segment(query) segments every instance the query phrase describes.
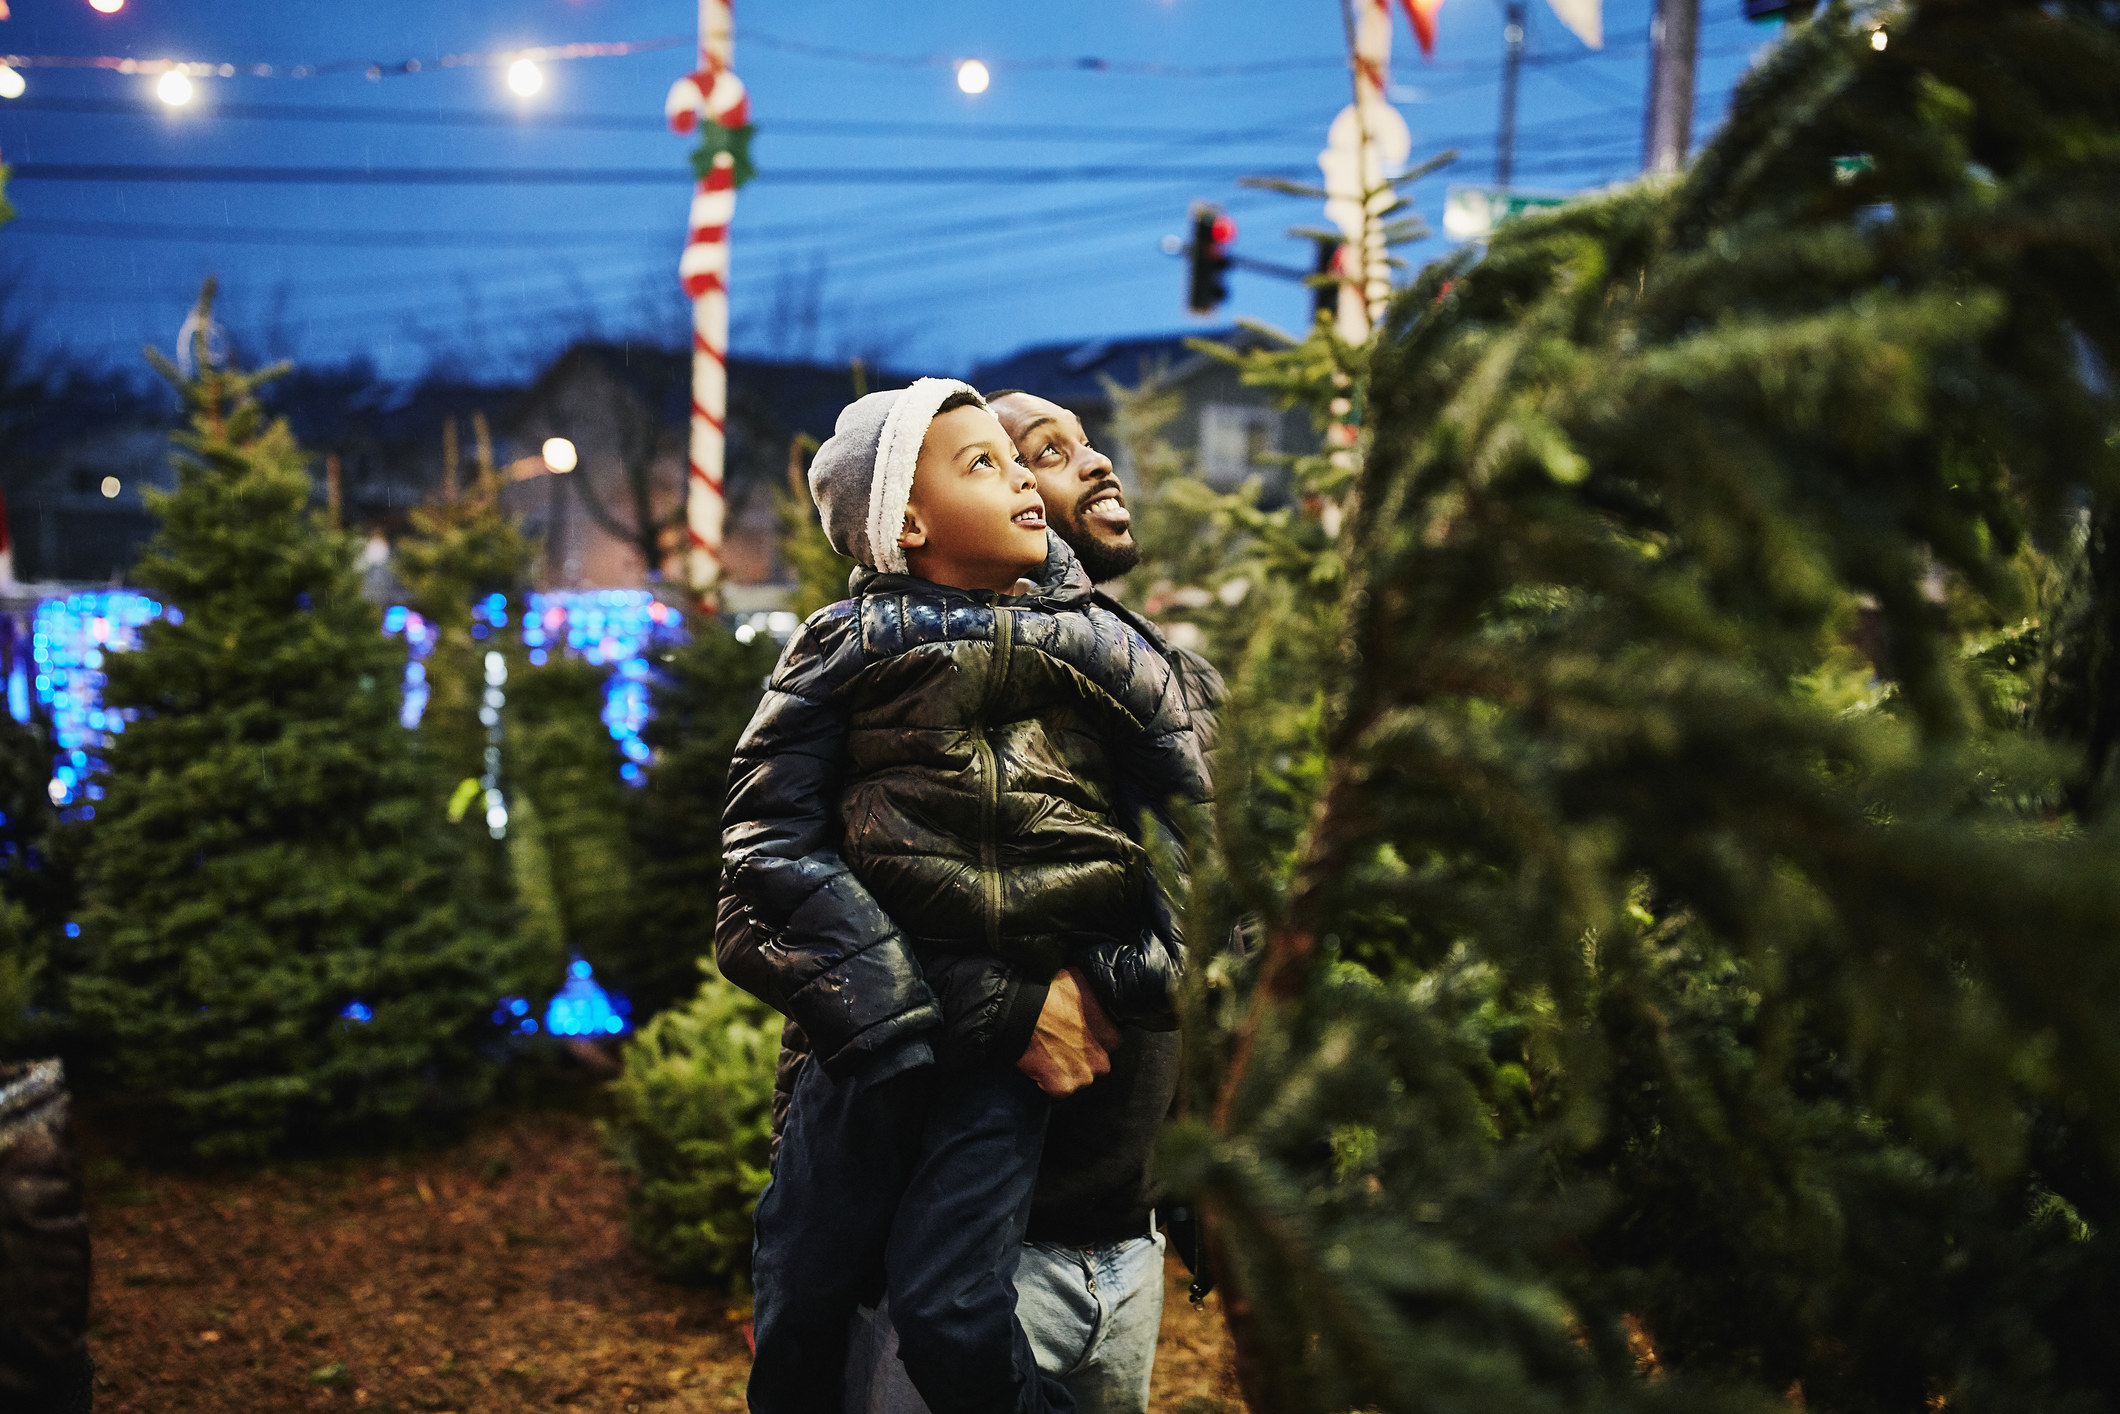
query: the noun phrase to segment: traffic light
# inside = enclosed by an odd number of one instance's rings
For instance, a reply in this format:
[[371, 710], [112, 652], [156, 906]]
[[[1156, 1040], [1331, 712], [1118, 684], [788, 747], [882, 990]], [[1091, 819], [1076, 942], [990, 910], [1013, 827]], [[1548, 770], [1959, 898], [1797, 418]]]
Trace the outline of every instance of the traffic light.
[[1346, 246], [1343, 240], [1322, 237], [1317, 237], [1313, 276], [1313, 322], [1319, 318], [1335, 318], [1338, 311], [1342, 286], [1341, 253]]
[[1199, 203], [1191, 211], [1192, 237], [1187, 249], [1189, 274], [1187, 307], [1196, 314], [1210, 314], [1230, 297], [1226, 275], [1234, 261], [1228, 247], [1236, 237], [1236, 226], [1232, 219], [1212, 204]]

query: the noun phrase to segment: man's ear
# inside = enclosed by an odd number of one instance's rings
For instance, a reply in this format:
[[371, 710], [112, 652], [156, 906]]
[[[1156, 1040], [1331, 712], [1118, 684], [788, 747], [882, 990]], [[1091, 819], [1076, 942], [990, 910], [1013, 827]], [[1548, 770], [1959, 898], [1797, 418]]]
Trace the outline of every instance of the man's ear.
[[907, 550], [924, 547], [927, 542], [927, 534], [915, 510], [909, 505], [905, 512], [902, 528], [897, 539], [899, 548]]

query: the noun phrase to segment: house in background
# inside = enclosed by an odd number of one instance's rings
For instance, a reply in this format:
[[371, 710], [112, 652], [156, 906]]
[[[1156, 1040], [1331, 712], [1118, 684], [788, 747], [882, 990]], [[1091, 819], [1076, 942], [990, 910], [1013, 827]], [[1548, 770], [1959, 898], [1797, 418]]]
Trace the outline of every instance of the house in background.
[[7, 493], [15, 575], [24, 581], [99, 583], [116, 582], [135, 560], [156, 525], [142, 494], [146, 487], [173, 490], [175, 482], [166, 427], [122, 422], [84, 429], [50, 447]]
[[1225, 328], [1200, 332], [1035, 345], [975, 367], [969, 380], [982, 391], [1019, 388], [1070, 408], [1081, 418], [1092, 442], [1111, 456], [1123, 480], [1133, 481], [1129, 457], [1115, 434], [1111, 384], [1132, 391], [1152, 384], [1181, 397], [1180, 411], [1158, 434], [1175, 448], [1193, 455], [1199, 476], [1217, 490], [1233, 490], [1257, 476], [1269, 504], [1285, 496], [1286, 472], [1272, 457], [1315, 450], [1319, 440], [1304, 411], [1279, 409], [1268, 391], [1244, 385], [1233, 367], [1188, 345], [1202, 338], [1240, 351], [1277, 344], [1270, 336], [1253, 330]]
[[[546, 546], [536, 577], [541, 588], [638, 586], [653, 572], [675, 579], [681, 574], [691, 371], [690, 352], [619, 343], [581, 343], [567, 350], [520, 396], [500, 428], [512, 456], [533, 455], [549, 436], [573, 442], [580, 458], [576, 471], [517, 482], [504, 493], [504, 502]], [[732, 607], [778, 607], [788, 578], [779, 552], [779, 507], [798, 437], [814, 443], [830, 435], [840, 409], [855, 396], [861, 374], [850, 367], [732, 357], [729, 361], [724, 541], [725, 597]], [[915, 375], [878, 372], [874, 386], [901, 385]]]
[[[503, 504], [543, 546], [532, 577], [538, 589], [631, 588], [680, 576], [691, 373], [689, 350], [593, 340], [565, 349], [526, 387], [438, 375], [408, 384], [384, 382], [367, 367], [297, 370], [269, 385], [264, 398], [310, 454], [321, 509], [329, 465], [338, 467], [342, 524], [371, 534], [370, 593], [386, 600], [399, 592], [388, 571], [388, 544], [408, 529], [410, 509], [442, 494], [446, 448], [455, 447], [460, 486], [477, 473], [477, 422], [485, 420], [496, 467], [522, 474], [503, 489]], [[0, 472], [17, 579], [87, 585], [122, 582], [155, 526], [140, 492], [174, 485], [168, 437], [176, 412], [165, 395], [96, 387], [36, 398], [0, 447]], [[1273, 499], [1286, 474], [1268, 458], [1316, 446], [1305, 415], [1283, 412], [1226, 365], [1187, 346], [1189, 334], [1034, 345], [974, 369], [969, 380], [982, 389], [1020, 387], [1069, 406], [1131, 481], [1124, 447], [1117, 446], [1108, 383], [1131, 389], [1151, 383], [1180, 396], [1180, 411], [1160, 435], [1194, 456], [1203, 479], [1224, 490], [1259, 476]], [[779, 510], [799, 440], [822, 442], [857, 391], [905, 385], [915, 373], [732, 356], [727, 421], [725, 600], [737, 611], [782, 607], [790, 578], [781, 560]], [[574, 472], [544, 474], [538, 451], [548, 437], [566, 437], [579, 453]], [[1261, 345], [1269, 336], [1227, 328], [1201, 335], [1238, 348]]]

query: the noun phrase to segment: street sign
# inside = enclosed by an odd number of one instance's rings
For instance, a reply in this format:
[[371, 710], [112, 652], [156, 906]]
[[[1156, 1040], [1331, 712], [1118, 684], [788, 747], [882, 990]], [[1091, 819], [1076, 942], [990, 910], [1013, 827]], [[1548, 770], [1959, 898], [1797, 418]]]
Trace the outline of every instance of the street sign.
[[1447, 236], [1460, 242], [1483, 239], [1498, 227], [1529, 212], [1558, 206], [1570, 199], [1567, 194], [1530, 192], [1508, 189], [1453, 185], [1446, 192], [1443, 227]]

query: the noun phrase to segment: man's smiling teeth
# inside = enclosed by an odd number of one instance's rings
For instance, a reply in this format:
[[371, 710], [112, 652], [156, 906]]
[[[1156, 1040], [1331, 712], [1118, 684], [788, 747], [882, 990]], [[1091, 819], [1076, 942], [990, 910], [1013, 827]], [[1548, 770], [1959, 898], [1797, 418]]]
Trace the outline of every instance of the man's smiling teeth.
[[1083, 518], [1099, 522], [1109, 527], [1122, 529], [1130, 525], [1131, 519], [1130, 511], [1125, 507], [1121, 494], [1115, 490], [1110, 490], [1098, 494], [1081, 509]]

